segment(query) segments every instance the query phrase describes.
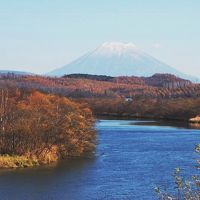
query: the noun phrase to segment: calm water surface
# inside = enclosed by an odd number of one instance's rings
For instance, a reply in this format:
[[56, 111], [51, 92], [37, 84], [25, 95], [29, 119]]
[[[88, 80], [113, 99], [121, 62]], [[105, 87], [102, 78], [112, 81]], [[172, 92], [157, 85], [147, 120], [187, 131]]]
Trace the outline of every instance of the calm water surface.
[[154, 187], [158, 185], [169, 188], [173, 188], [173, 182], [172, 173], [175, 167], [179, 166], [182, 168], [184, 176], [188, 177], [191, 174], [196, 174], [197, 172], [194, 167], [197, 156], [194, 152], [194, 147], [200, 140], [200, 131], [191, 129], [179, 128], [167, 126], [162, 126], [134, 125], [134, 121], [122, 120], [100, 120], [96, 125], [98, 133], [98, 144], [95, 158], [72, 160], [63, 162], [56, 166], [27, 169], [9, 170], [0, 170], [0, 200], [94, 200], [106, 199], [113, 200], [121, 200], [126, 199], [135, 200], [147, 200], [156, 199], [154, 192]]

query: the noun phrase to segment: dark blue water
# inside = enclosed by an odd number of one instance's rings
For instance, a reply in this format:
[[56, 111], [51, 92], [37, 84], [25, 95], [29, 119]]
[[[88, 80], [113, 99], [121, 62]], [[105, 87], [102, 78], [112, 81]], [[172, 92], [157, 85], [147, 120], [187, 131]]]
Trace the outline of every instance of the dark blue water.
[[106, 199], [113, 200], [131, 199], [146, 200], [157, 199], [154, 193], [154, 186], [162, 186], [171, 190], [173, 187], [173, 180], [172, 173], [177, 166], [182, 168], [184, 177], [189, 177], [197, 172], [194, 166], [197, 156], [194, 152], [195, 144], [200, 143], [200, 131], [196, 130], [163, 126], [129, 125], [133, 121], [121, 120], [102, 120], [97, 123], [98, 141], [96, 156], [91, 158], [65, 161], [56, 166], [42, 167], [29, 169], [7, 170], [0, 171], [0, 200], [94, 200]]

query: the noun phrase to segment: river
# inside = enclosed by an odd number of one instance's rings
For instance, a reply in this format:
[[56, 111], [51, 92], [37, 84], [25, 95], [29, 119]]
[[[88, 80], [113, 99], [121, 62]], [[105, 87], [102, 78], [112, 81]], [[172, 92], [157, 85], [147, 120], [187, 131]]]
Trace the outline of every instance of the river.
[[0, 170], [0, 199], [4, 200], [96, 200], [106, 199], [113, 200], [149, 200], [157, 199], [154, 192], [154, 187], [159, 186], [172, 190], [174, 186], [172, 174], [176, 167], [180, 167], [184, 176], [187, 178], [192, 174], [197, 174], [195, 167], [197, 155], [194, 151], [195, 146], [200, 140], [200, 131], [198, 130], [169, 126], [159, 126], [155, 124], [148, 125], [147, 123], [142, 124], [137, 121], [127, 120], [99, 120], [96, 125], [98, 142], [95, 156], [91, 158], [73, 159], [62, 162], [55, 166], [50, 166], [36, 167], [27, 169], [5, 170]]

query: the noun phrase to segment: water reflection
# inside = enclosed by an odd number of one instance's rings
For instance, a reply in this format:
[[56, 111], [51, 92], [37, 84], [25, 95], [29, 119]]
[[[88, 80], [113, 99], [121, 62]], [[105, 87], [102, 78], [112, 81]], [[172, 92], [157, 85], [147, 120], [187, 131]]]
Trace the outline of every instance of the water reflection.
[[189, 123], [185, 121], [186, 122], [180, 121], [165, 121], [160, 120], [158, 121], [139, 121], [131, 122], [130, 124], [134, 125], [138, 125], [145, 126], [143, 125], [150, 126], [163, 126], [168, 127], [166, 126], [171, 127], [181, 128], [188, 129], [200, 129], [200, 124], [194, 123]]

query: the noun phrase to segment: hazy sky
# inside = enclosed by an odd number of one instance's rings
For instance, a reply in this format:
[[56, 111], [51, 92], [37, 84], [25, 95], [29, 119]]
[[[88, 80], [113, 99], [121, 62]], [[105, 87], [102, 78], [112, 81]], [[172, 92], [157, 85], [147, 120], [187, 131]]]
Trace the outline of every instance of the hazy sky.
[[0, 69], [13, 69], [24, 70], [39, 73], [50, 71], [53, 69], [64, 65], [83, 54], [95, 48], [105, 41], [112, 41], [131, 42], [135, 44], [146, 52], [183, 72], [200, 77], [200, 0], [0, 0]]

